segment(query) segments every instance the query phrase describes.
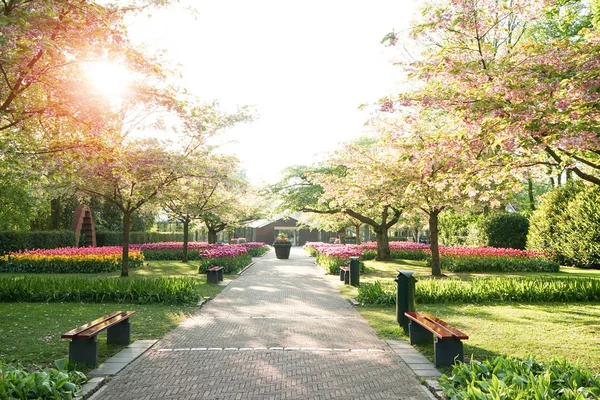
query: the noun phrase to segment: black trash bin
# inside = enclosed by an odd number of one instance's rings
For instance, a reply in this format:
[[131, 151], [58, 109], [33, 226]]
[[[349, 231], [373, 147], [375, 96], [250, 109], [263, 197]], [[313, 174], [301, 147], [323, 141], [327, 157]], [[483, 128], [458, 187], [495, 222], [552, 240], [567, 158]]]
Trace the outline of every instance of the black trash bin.
[[395, 279], [397, 286], [396, 311], [396, 319], [406, 332], [408, 332], [409, 319], [403, 314], [406, 312], [415, 312], [415, 284], [417, 281], [413, 275], [415, 271], [402, 270], [398, 270], [398, 275]]

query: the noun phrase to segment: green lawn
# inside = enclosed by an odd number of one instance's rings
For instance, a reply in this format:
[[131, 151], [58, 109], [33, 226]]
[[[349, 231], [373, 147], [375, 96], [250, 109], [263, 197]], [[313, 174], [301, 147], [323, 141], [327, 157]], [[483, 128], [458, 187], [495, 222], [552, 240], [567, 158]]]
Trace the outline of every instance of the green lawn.
[[[54, 303], [47, 304], [31, 303], [0, 303], [0, 314], [3, 318], [0, 327], [0, 358], [10, 362], [19, 362], [26, 365], [32, 364], [45, 365], [56, 359], [67, 357], [69, 340], [60, 339], [61, 334], [108, 313], [118, 310], [126, 311], [133, 310], [138, 313], [132, 318], [132, 340], [145, 339], [159, 339], [185, 318], [195, 307], [162, 305]], [[203, 296], [214, 297], [225, 287], [206, 283], [206, 275], [197, 273], [197, 262], [184, 263], [177, 261], [151, 261], [145, 262], [142, 268], [130, 270], [130, 277], [124, 279], [185, 276], [197, 277], [200, 290]], [[53, 276], [86, 277], [91, 279], [99, 277], [112, 277], [119, 279], [120, 272], [101, 274], [0, 274], [0, 278], [16, 276]], [[99, 336], [100, 347], [99, 354], [101, 361], [109, 357], [120, 350], [122, 346], [106, 346], [106, 334], [102, 332]], [[224, 279], [235, 279], [238, 275], [226, 275]]]
[[[460, 329], [471, 338], [465, 342], [465, 355], [481, 359], [503, 354], [511, 356], [523, 357], [533, 353], [542, 361], [557, 356], [573, 362], [579, 361], [584, 368], [600, 372], [600, 303], [573, 304], [555, 303], [537, 304], [499, 304], [417, 305], [417, 310], [430, 312]], [[424, 279], [430, 276], [430, 270], [423, 261], [401, 260], [393, 260], [388, 262], [365, 261], [366, 273], [361, 275], [361, 282], [373, 282], [378, 280], [387, 285], [393, 285], [398, 270], [413, 270], [417, 279]], [[381, 338], [407, 340], [407, 336], [396, 322], [395, 307], [359, 306], [358, 309]], [[580, 277], [584, 279], [600, 279], [600, 271], [562, 267], [559, 273], [481, 274], [446, 274], [464, 279], [479, 277], [503, 276]], [[358, 296], [358, 288], [346, 285], [338, 287], [346, 299]], [[416, 346], [422, 353], [433, 360], [433, 345], [429, 344]]]
[[[532, 353], [541, 361], [556, 357], [566, 358], [573, 363], [579, 361], [582, 367], [600, 372], [600, 303], [585, 303], [566, 304], [548, 303], [550, 304], [474, 305], [418, 305], [418, 310], [430, 312], [460, 329], [469, 336], [469, 340], [464, 341], [464, 349], [466, 357], [471, 355], [480, 360], [502, 354], [517, 357], [524, 357]], [[394, 307], [382, 307], [366, 306], [357, 308], [381, 338], [407, 340], [408, 337], [396, 322]], [[429, 344], [417, 346], [422, 353], [433, 360], [433, 345]]]
[[[0, 303], [0, 313], [3, 317], [3, 321], [0, 325], [0, 357], [8, 362], [19, 362], [25, 365], [49, 365], [53, 360], [68, 357], [69, 340], [60, 338], [61, 334], [113, 311], [136, 311], [136, 315], [131, 318], [132, 330], [132, 341], [143, 339], [159, 339], [175, 327], [197, 307], [156, 305], [120, 304], [100, 304], [54, 303], [45, 304], [33, 303]], [[106, 345], [106, 333], [101, 333], [98, 337], [100, 342], [99, 355], [101, 362], [120, 350], [124, 346]]]

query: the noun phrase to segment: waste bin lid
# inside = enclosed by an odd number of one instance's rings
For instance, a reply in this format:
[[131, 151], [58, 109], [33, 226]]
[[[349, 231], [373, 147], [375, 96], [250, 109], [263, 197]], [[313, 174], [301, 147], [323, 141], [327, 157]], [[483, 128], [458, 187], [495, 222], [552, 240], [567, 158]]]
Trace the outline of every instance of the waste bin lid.
[[413, 275], [415, 271], [407, 270], [397, 270], [399, 274], [399, 275], [403, 275], [407, 277], [409, 277]]

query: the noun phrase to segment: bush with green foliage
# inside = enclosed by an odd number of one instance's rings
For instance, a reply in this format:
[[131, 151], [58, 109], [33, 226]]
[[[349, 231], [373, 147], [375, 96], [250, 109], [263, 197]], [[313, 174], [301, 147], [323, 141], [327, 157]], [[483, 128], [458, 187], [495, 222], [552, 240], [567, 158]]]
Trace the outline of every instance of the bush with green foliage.
[[531, 249], [549, 249], [555, 253], [558, 262], [562, 264], [584, 268], [600, 268], [600, 189], [595, 185], [587, 185], [581, 182], [572, 182], [554, 190], [545, 195], [539, 205], [538, 209], [532, 213], [530, 220], [531, 227], [527, 240], [527, 247]]
[[396, 301], [396, 295], [395, 291], [385, 290], [380, 281], [376, 281], [372, 283], [364, 283], [360, 285], [359, 289], [359, 293], [356, 300], [362, 304], [385, 305], [394, 305]]
[[262, 246], [249, 246], [247, 247], [248, 253], [252, 257], [258, 257], [262, 256], [268, 252], [270, 250], [270, 246], [266, 245]]
[[487, 244], [491, 247], [502, 248], [525, 249], [529, 224], [528, 218], [518, 213], [498, 213], [491, 216], [485, 221], [485, 234], [487, 238]]
[[0, 255], [6, 253], [34, 249], [51, 249], [63, 247], [70, 247], [75, 245], [75, 234], [71, 231], [63, 230], [61, 231], [24, 231], [26, 232], [16, 231], [0, 232]]
[[440, 379], [440, 383], [446, 396], [451, 399], [548, 399], [580, 400], [600, 398], [600, 377], [578, 367], [571, 365], [564, 360], [555, 358], [545, 364], [537, 361], [532, 356], [523, 360], [505, 357], [499, 357], [481, 362], [474, 360], [469, 364], [459, 363], [454, 366], [450, 377], [445, 375]]
[[[600, 301], [600, 279], [562, 278], [476, 278], [471, 280], [451, 279], [420, 279], [415, 288], [415, 302], [423, 304], [448, 303], [467, 303], [522, 302], [573, 302]], [[359, 288], [359, 297], [364, 304], [395, 304], [396, 290], [394, 285], [383, 286], [380, 282], [377, 287], [372, 287], [380, 281], [374, 283], [364, 283]]]
[[456, 212], [451, 210], [440, 214], [439, 219], [439, 238], [440, 244], [447, 246], [462, 246], [466, 245], [475, 246], [484, 246], [486, 242], [480, 220], [484, 219], [482, 215], [468, 212]]
[[0, 302], [72, 302], [95, 303], [129, 303], [144, 304], [149, 303], [182, 304], [197, 303], [202, 297], [198, 289], [198, 280], [190, 277], [180, 278], [130, 278], [126, 279], [114, 278], [97, 278], [93, 279], [69, 277], [28, 277], [0, 278]]
[[67, 371], [68, 360], [64, 359], [55, 361], [55, 368], [45, 368], [39, 371], [30, 371], [22, 367], [9, 365], [0, 359], [0, 399], [33, 399], [66, 400], [74, 398], [81, 387], [87, 380], [86, 376], [82, 373], [78, 371]]

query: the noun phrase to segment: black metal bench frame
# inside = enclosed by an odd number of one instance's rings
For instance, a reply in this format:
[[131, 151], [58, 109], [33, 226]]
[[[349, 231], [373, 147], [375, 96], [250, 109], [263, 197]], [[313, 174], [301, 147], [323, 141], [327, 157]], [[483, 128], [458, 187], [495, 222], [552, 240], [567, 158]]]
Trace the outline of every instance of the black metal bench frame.
[[340, 266], [340, 281], [344, 281], [344, 284], [349, 284], [350, 282], [350, 267], [348, 266]]
[[467, 335], [438, 318], [426, 312], [406, 312], [405, 316], [410, 319], [409, 328], [410, 344], [416, 344], [434, 341], [434, 362], [436, 367], [442, 365], [452, 365], [457, 361], [464, 361], [463, 345], [462, 340], [468, 339]]
[[101, 332], [107, 330], [107, 344], [111, 344], [126, 345], [130, 343], [131, 337], [131, 327], [129, 318], [136, 313], [130, 310], [126, 312], [116, 311], [111, 313], [63, 334], [60, 338], [68, 338], [72, 339], [69, 347], [69, 358], [70, 362], [83, 363], [93, 366], [97, 365], [98, 361], [98, 346], [97, 335]]
[[223, 281], [223, 270], [224, 268], [219, 266], [215, 266], [207, 269], [207, 282], [210, 283], [217, 283], [221, 281]]

